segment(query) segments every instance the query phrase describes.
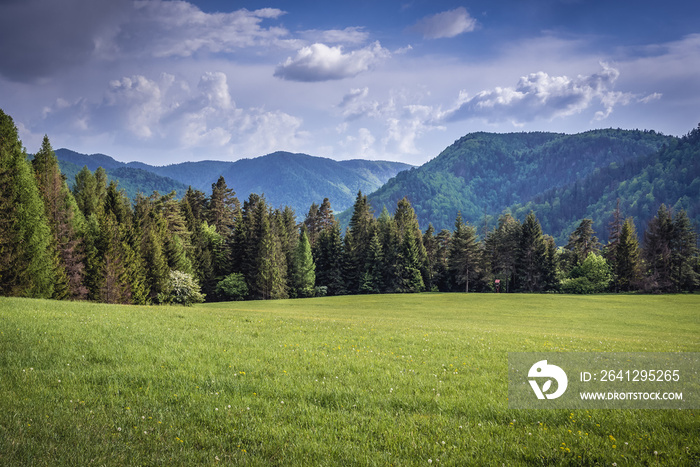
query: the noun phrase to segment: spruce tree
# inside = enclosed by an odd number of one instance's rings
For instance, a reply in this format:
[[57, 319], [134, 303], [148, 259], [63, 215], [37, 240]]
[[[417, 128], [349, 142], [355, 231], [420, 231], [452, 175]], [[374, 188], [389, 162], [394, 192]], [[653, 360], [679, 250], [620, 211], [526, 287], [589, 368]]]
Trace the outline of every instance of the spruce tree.
[[518, 283], [521, 290], [528, 292], [540, 291], [542, 287], [541, 281], [546, 263], [546, 259], [547, 249], [539, 222], [535, 215], [531, 210], [521, 228], [519, 252], [517, 265]]
[[600, 244], [592, 227], [593, 221], [590, 219], [583, 219], [579, 225], [569, 237], [569, 241], [565, 247], [569, 252], [569, 268], [575, 267], [581, 264], [589, 254], [600, 250]]
[[47, 136], [44, 136], [41, 148], [35, 155], [33, 161], [34, 173], [44, 205], [46, 215], [52, 235], [52, 242], [57, 254], [55, 274], [56, 280], [53, 297], [59, 299], [67, 298], [76, 299], [84, 299], [88, 290], [82, 285], [85, 265], [80, 234], [84, 226], [84, 219], [60, 171], [57, 159]]
[[48, 298], [53, 295], [56, 279], [57, 255], [44, 207], [31, 166], [23, 149], [12, 118], [0, 110], [0, 294]]
[[330, 227], [320, 231], [317, 241], [312, 250], [316, 269], [316, 283], [320, 286], [326, 286], [328, 295], [341, 295], [346, 293], [346, 286], [344, 272], [344, 260], [343, 241], [340, 226], [338, 222], [334, 221]]
[[671, 214], [663, 203], [659, 208], [656, 215], [649, 223], [644, 235], [644, 245], [643, 256], [645, 261], [646, 275], [644, 282], [644, 287], [646, 291], [661, 292], [668, 292], [673, 289], [672, 274], [672, 243], [674, 235], [674, 228]]
[[638, 286], [640, 277], [639, 268], [640, 250], [634, 223], [632, 218], [628, 218], [623, 223], [615, 250], [615, 258], [613, 264], [613, 279], [616, 283], [615, 288], [620, 291], [629, 291], [633, 290]]
[[359, 293], [372, 294], [381, 293], [383, 284], [382, 271], [383, 258], [382, 247], [376, 230], [372, 236], [368, 249], [365, 266], [361, 277]]
[[671, 276], [676, 291], [694, 291], [698, 284], [699, 278], [694, 266], [698, 262], [697, 234], [693, 228], [689, 218], [684, 210], [680, 210], [673, 218], [673, 234], [671, 244], [672, 251], [671, 256], [672, 269]]
[[455, 222], [455, 228], [450, 245], [449, 256], [449, 267], [457, 285], [464, 284], [464, 289], [468, 294], [470, 281], [476, 277], [480, 267], [480, 257], [481, 253], [477, 241], [476, 228], [463, 222], [461, 212], [459, 212]]
[[294, 270], [294, 284], [296, 296], [303, 297], [309, 297], [313, 296], [316, 277], [315, 274], [315, 266], [313, 259], [310, 242], [307, 236], [305, 227], [302, 227], [297, 245], [295, 250], [294, 261], [295, 265]]
[[240, 207], [240, 202], [235, 196], [235, 192], [227, 187], [224, 177], [220, 176], [216, 183], [212, 184], [212, 193], [209, 200], [207, 212], [207, 216], [209, 224], [215, 226], [218, 232], [225, 238], [229, 236], [233, 227], [235, 213]]
[[350, 221], [348, 231], [345, 236], [346, 274], [346, 279], [349, 293], [356, 293], [359, 291], [361, 279], [363, 274], [367, 256], [369, 243], [371, 239], [375, 222], [373, 217], [371, 208], [366, 195], [362, 195], [361, 191], [359, 191], [353, 209], [353, 214]]

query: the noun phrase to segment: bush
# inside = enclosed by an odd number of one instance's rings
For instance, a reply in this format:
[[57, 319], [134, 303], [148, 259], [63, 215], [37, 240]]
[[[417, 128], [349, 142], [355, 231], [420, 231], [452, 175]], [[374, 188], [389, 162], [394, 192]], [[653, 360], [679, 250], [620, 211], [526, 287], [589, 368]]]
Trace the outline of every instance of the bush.
[[587, 294], [604, 292], [607, 289], [611, 280], [610, 269], [605, 258], [592, 252], [581, 264], [573, 269], [570, 275], [572, 277], [562, 280], [562, 291], [566, 293]]
[[249, 291], [243, 275], [239, 273], [232, 273], [217, 283], [216, 290], [217, 294], [226, 300], [243, 300], [248, 295]]
[[179, 271], [171, 271], [169, 279], [163, 291], [158, 294], [158, 301], [162, 304], [180, 304], [186, 306], [190, 306], [196, 303], [200, 303], [204, 302], [205, 295], [201, 293], [199, 284], [190, 274]]

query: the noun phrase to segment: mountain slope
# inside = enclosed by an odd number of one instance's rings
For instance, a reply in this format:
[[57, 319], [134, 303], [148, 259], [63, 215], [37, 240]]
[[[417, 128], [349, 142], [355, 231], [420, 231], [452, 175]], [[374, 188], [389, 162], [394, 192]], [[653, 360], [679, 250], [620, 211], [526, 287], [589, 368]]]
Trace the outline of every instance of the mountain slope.
[[676, 211], [683, 209], [696, 226], [700, 224], [700, 127], [680, 140], [675, 140], [657, 152], [621, 163], [613, 163], [567, 186], [550, 190], [537, 196], [530, 202], [514, 206], [510, 209], [516, 217], [522, 218], [531, 210], [535, 211], [541, 220], [543, 229], [550, 232], [561, 232], [556, 239], [558, 244], [565, 244], [569, 233], [575, 229], [582, 218], [593, 219], [593, 226], [601, 239], [608, 239], [608, 226], [619, 198], [621, 211], [624, 217], [633, 217], [640, 236], [647, 224], [656, 214], [662, 202]]
[[103, 154], [85, 155], [66, 149], [59, 149], [55, 152], [71, 185], [77, 172], [83, 165], [94, 171], [99, 167], [105, 168], [110, 179], [115, 179], [131, 198], [139, 191], [148, 194], [155, 190], [163, 194], [175, 190], [181, 197], [189, 185], [210, 195], [212, 185], [223, 175], [229, 187], [233, 189], [242, 201], [252, 193], [264, 194], [271, 205], [276, 207], [287, 205], [293, 208], [298, 216], [304, 216], [312, 203], [321, 203], [325, 197], [329, 198], [334, 209], [339, 212], [351, 206], [357, 191], [371, 192], [376, 190], [399, 172], [412, 166], [399, 162], [354, 160], [340, 161], [301, 154], [279, 152], [251, 159], [243, 159], [235, 162], [217, 161], [189, 162], [164, 166], [153, 166], [139, 162], [123, 163]]
[[66, 149], [59, 149], [54, 152], [59, 160], [59, 167], [67, 180], [69, 187], [73, 186], [76, 174], [85, 166], [94, 171], [99, 167], [104, 168], [109, 181], [118, 181], [119, 188], [124, 190], [127, 196], [132, 200], [140, 192], [147, 196], [156, 191], [162, 194], [166, 194], [175, 191], [180, 197], [186, 192], [188, 185], [168, 177], [123, 163], [103, 154], [85, 155]]
[[327, 196], [336, 212], [351, 206], [358, 191], [368, 192], [376, 190], [400, 170], [410, 167], [406, 164], [391, 162], [359, 161], [341, 161], [284, 152], [278, 152], [261, 157], [236, 161], [223, 175], [229, 186], [233, 188], [241, 199], [247, 198], [250, 193], [264, 194], [269, 203], [274, 207], [288, 205], [293, 208], [298, 216], [306, 215], [312, 202], [321, 203]]
[[665, 144], [670, 144], [676, 139], [652, 132], [613, 130], [597, 130], [575, 135], [548, 133], [521, 133], [503, 134], [475, 133], [464, 136], [435, 158], [419, 168], [401, 173], [368, 197], [376, 212], [386, 206], [391, 212], [400, 198], [406, 196], [412, 204], [423, 229], [431, 222], [436, 229], [452, 228], [457, 212], [461, 211], [465, 220], [475, 224], [482, 222], [485, 215], [498, 216], [505, 207], [526, 203], [548, 190], [568, 185], [591, 174], [596, 170], [614, 163], [620, 164], [655, 152]]

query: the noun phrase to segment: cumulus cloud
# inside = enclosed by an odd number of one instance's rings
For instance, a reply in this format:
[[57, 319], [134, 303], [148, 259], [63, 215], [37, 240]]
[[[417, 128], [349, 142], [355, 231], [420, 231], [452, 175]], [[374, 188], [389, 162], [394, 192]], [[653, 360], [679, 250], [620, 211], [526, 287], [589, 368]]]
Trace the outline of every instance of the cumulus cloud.
[[414, 103], [421, 100], [422, 96], [408, 93], [401, 90], [393, 91], [391, 96], [386, 100], [381, 102], [369, 97], [369, 87], [352, 89], [345, 95], [337, 107], [346, 122], [337, 129], [342, 133], [347, 132], [350, 123], [361, 120], [374, 120], [384, 126], [384, 134], [379, 141], [376, 150], [370, 148], [377, 140], [361, 128], [358, 132], [358, 136], [347, 135], [344, 145], [347, 149], [354, 144], [355, 149], [363, 154], [388, 154], [392, 154], [399, 158], [408, 155], [417, 155], [421, 154], [418, 144], [420, 137], [431, 131], [444, 129], [440, 121], [442, 113], [436, 107]]
[[344, 53], [342, 46], [330, 47], [321, 43], [316, 43], [299, 50], [294, 58], [290, 57], [282, 64], [276, 68], [274, 76], [285, 80], [309, 82], [336, 80], [352, 77], [369, 70], [379, 62], [389, 56], [390, 52], [382, 47], [378, 41], [364, 48]]
[[62, 100], [44, 111], [44, 122], [53, 124], [54, 128], [75, 132], [107, 134], [125, 144], [131, 144], [136, 147], [150, 147], [204, 151], [208, 154], [220, 155], [251, 156], [284, 148], [293, 149], [299, 146], [300, 139], [306, 136], [300, 130], [302, 120], [279, 110], [268, 111], [262, 108], [238, 108], [230, 93], [226, 74], [219, 72], [206, 72], [195, 86], [168, 74], [163, 74], [155, 80], [139, 74], [112, 81], [100, 102], [91, 103], [82, 99], [73, 103]]
[[579, 76], [572, 78], [565, 76], [552, 76], [540, 71], [521, 78], [515, 87], [497, 87], [491, 90], [484, 90], [473, 96], [461, 92], [456, 108], [445, 113], [444, 117], [449, 121], [476, 118], [482, 118], [490, 122], [512, 121], [516, 125], [540, 119], [550, 119], [578, 114], [596, 105], [603, 108], [595, 113], [594, 118], [598, 120], [607, 118], [617, 105], [626, 105], [634, 101], [643, 102], [651, 96], [644, 98], [628, 92], [613, 91], [613, 87], [619, 76], [619, 70], [602, 63], [603, 68], [600, 72], [587, 76]]
[[409, 28], [410, 31], [422, 34], [425, 39], [451, 38], [466, 32], [472, 32], [476, 27], [476, 20], [472, 18], [464, 7], [458, 7], [458, 8], [423, 18]]

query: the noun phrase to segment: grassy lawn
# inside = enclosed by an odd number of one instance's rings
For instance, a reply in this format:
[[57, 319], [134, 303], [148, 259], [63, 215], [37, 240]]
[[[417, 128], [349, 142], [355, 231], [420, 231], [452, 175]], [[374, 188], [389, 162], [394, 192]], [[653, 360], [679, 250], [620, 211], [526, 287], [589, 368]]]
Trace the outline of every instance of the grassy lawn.
[[190, 465], [195, 464], [302, 465], [700, 465], [700, 410], [510, 410], [507, 399], [507, 351], [700, 352], [700, 296], [611, 295], [589, 296], [537, 295], [422, 294], [340, 297], [280, 301], [207, 304], [194, 307], [142, 307], [0, 298], [0, 465]]

